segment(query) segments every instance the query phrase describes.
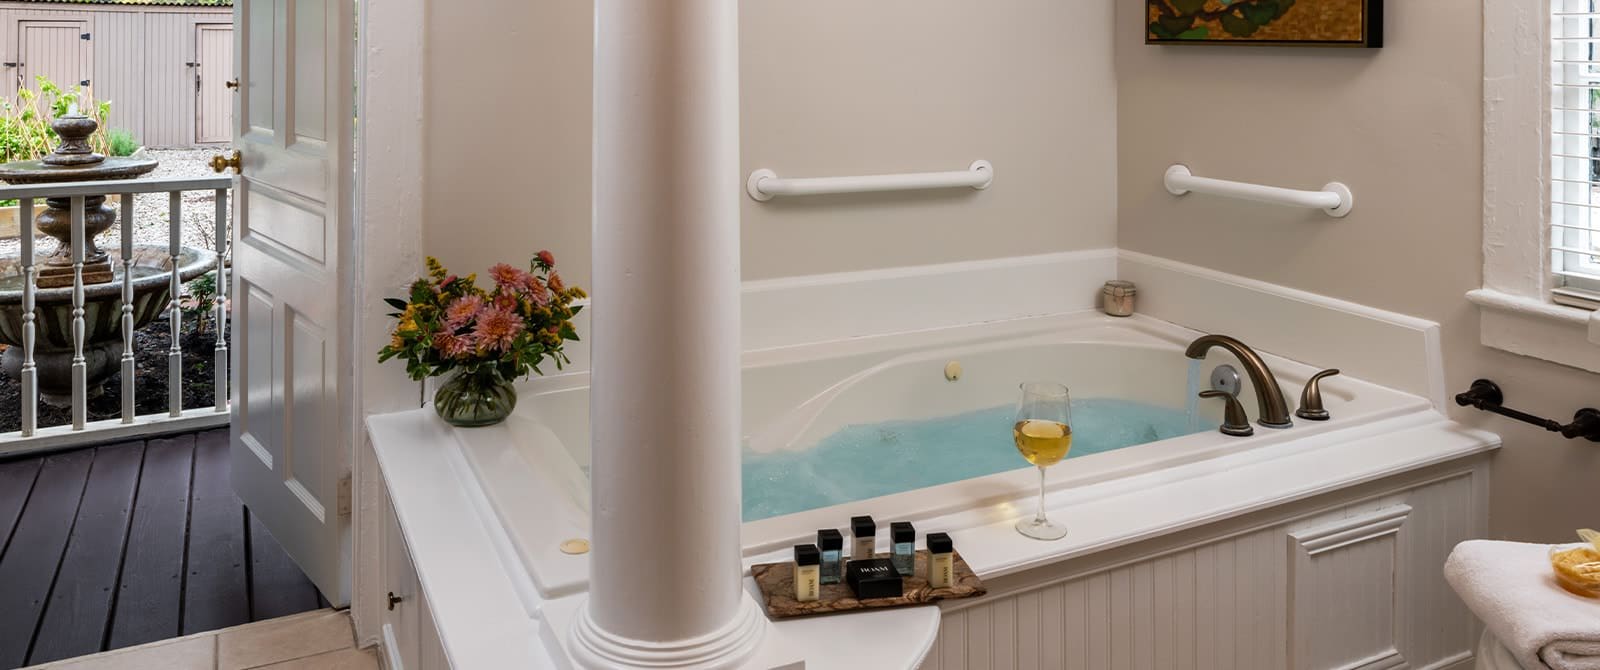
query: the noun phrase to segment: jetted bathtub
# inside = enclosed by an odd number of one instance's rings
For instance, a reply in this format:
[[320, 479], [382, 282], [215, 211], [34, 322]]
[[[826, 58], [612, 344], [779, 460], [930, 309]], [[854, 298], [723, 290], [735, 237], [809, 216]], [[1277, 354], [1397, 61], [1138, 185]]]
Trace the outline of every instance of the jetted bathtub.
[[[1228, 437], [1216, 431], [1222, 408], [1219, 400], [1190, 401], [1191, 385], [1222, 363], [1239, 364], [1225, 351], [1213, 350], [1203, 363], [1187, 360], [1182, 351], [1199, 333], [1144, 317], [1120, 319], [1085, 313], [785, 348], [746, 353], [743, 383], [744, 544], [748, 555], [760, 554], [811, 536], [817, 528], [840, 527], [854, 514], [913, 521], [956, 512], [989, 509], [993, 516], [1031, 511], [1038, 478], [1011, 445], [1012, 414], [1022, 381], [1057, 381], [1070, 387], [1073, 397], [1074, 446], [1069, 459], [1049, 469], [1049, 488], [1054, 491], [1136, 475], [1428, 408], [1427, 400], [1348, 377], [1326, 378], [1322, 387], [1331, 422], [1297, 420], [1293, 428], [1277, 430], [1257, 426], [1255, 437]], [[559, 560], [543, 561], [553, 537], [583, 536], [587, 530], [589, 443], [586, 372], [533, 380], [522, 387], [519, 407], [505, 426], [515, 448], [466, 452], [496, 513], [516, 532], [511, 539], [546, 596], [580, 586], [584, 575], [567, 573]], [[1293, 409], [1303, 385], [1318, 368], [1263, 353]], [[530, 474], [564, 497], [560, 505], [528, 496]], [[1240, 400], [1256, 420], [1255, 392], [1246, 377]], [[951, 362], [961, 369], [956, 380], [946, 378]], [[1314, 361], [1318, 366], [1335, 367], [1340, 361]]]

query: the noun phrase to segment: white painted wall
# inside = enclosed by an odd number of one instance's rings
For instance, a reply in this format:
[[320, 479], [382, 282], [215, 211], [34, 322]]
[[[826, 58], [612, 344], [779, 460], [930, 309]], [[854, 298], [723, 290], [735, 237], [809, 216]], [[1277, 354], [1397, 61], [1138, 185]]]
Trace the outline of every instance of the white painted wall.
[[[1023, 0], [1001, 3], [822, 0], [741, 4], [742, 173], [766, 166], [790, 177], [961, 169], [980, 157], [995, 163], [997, 179], [989, 191], [869, 195], [757, 203], [743, 197], [743, 277], [756, 279], [1110, 247], [1115, 243], [1116, 94], [1112, 68], [1111, 4]], [[481, 1], [468, 13], [447, 3], [431, 3], [428, 12], [428, 168], [425, 249], [462, 273], [521, 258], [542, 247], [555, 251], [566, 277], [587, 287], [589, 254], [592, 2]]]

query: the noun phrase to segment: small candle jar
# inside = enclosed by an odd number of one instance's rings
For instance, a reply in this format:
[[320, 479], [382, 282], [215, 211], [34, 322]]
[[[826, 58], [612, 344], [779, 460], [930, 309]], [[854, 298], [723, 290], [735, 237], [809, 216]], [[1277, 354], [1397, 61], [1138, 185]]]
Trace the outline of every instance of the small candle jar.
[[851, 560], [864, 560], [873, 558], [875, 551], [875, 536], [876, 528], [874, 520], [869, 516], [857, 516], [851, 518], [851, 527], [853, 539], [852, 550], [850, 556]]
[[843, 572], [843, 535], [836, 529], [823, 529], [818, 531], [817, 538], [817, 545], [820, 551], [821, 561], [820, 566], [820, 584], [837, 584], [842, 580]]
[[891, 561], [899, 574], [904, 577], [914, 576], [915, 568], [915, 531], [913, 525], [908, 522], [893, 522], [891, 526]]
[[1102, 309], [1105, 314], [1117, 317], [1127, 317], [1133, 314], [1137, 288], [1133, 282], [1122, 280], [1113, 280], [1105, 283], [1102, 290]]
[[820, 592], [820, 559], [818, 548], [814, 545], [807, 544], [794, 546], [794, 571], [795, 599], [800, 602], [808, 602], [818, 600]]
[[951, 588], [954, 584], [954, 562], [953, 543], [947, 533], [932, 533], [926, 536], [926, 543], [930, 555], [928, 580], [931, 588]]

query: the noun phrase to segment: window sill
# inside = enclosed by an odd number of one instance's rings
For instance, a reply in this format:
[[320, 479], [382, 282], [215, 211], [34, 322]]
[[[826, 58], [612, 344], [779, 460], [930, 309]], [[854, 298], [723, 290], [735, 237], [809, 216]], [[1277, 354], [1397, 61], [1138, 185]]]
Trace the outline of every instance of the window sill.
[[1600, 371], [1600, 313], [1488, 289], [1469, 291], [1466, 299], [1480, 307], [1480, 338], [1483, 345], [1517, 354], [1549, 361], [1593, 372]]

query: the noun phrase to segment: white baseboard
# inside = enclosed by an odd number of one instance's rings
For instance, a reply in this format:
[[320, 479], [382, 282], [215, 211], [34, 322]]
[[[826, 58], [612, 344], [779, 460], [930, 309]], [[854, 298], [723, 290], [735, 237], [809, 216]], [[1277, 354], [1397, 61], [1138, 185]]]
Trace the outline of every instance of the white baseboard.
[[1232, 335], [1258, 349], [1312, 365], [1341, 369], [1344, 373], [1428, 399], [1437, 408], [1444, 408], [1446, 395], [1438, 323], [1145, 254], [1121, 250], [1118, 275], [1139, 285], [1137, 312], [1197, 330]]

